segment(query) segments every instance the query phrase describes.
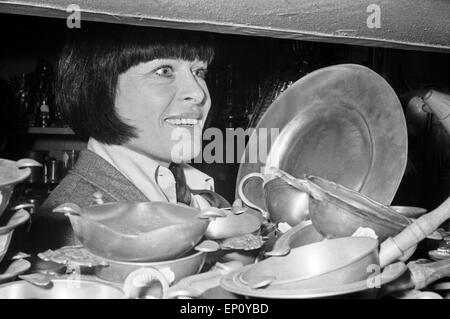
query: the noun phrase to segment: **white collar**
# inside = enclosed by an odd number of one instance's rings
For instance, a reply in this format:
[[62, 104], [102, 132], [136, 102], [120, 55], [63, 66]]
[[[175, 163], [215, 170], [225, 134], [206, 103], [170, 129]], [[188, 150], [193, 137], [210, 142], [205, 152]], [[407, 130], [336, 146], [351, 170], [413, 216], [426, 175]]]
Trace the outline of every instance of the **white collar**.
[[[110, 145], [104, 144], [90, 137], [87, 148], [107, 161], [112, 165], [128, 179], [151, 201], [167, 201], [176, 203], [176, 195], [175, 180], [171, 171], [154, 160], [142, 154], [120, 145]], [[214, 179], [187, 164], [182, 164], [185, 172], [187, 185], [192, 189], [201, 189], [214, 190]]]

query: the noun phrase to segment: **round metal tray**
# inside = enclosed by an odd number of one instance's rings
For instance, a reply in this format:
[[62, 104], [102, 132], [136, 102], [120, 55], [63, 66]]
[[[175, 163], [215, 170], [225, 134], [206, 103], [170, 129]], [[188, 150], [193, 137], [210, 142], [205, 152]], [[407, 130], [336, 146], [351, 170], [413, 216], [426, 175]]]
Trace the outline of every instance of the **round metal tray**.
[[[261, 172], [262, 168], [271, 166], [279, 168], [298, 178], [302, 178], [306, 173], [322, 177], [350, 188], [386, 205], [390, 204], [400, 184], [407, 162], [407, 133], [405, 117], [399, 100], [394, 91], [384, 79], [372, 70], [360, 65], [345, 64], [320, 69], [300, 79], [275, 100], [263, 116], [255, 128], [242, 158], [237, 178], [237, 186], [245, 175], [255, 172]], [[267, 138], [267, 146], [270, 151], [265, 165], [261, 157], [256, 163], [251, 163], [250, 150], [254, 151], [254, 142], [264, 138], [261, 129], [279, 128], [279, 136], [272, 142]], [[244, 185], [244, 190], [251, 200], [264, 207], [261, 197], [261, 183], [253, 181]]]

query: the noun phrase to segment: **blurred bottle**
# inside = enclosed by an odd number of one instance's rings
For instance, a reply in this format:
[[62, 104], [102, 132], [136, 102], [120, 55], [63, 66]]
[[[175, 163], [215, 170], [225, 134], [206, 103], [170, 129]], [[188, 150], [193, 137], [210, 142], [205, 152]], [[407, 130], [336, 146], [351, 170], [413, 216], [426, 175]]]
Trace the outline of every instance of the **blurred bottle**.
[[59, 174], [58, 163], [56, 159], [52, 157], [47, 157], [45, 163], [44, 171], [45, 173], [45, 182], [48, 183], [57, 183], [59, 180]]
[[42, 101], [39, 110], [39, 121], [38, 123], [40, 127], [48, 127], [50, 123], [50, 109], [48, 104], [48, 100], [46, 95], [45, 94], [42, 98]]
[[79, 153], [79, 151], [73, 150], [63, 150], [62, 153], [62, 170], [61, 175], [66, 175], [69, 171], [73, 169], [77, 160]]
[[44, 60], [40, 60], [36, 67], [36, 88], [34, 101], [35, 119], [34, 125], [45, 127], [49, 126], [53, 115], [52, 112], [54, 96], [53, 87], [53, 72], [52, 67], [50, 63]]

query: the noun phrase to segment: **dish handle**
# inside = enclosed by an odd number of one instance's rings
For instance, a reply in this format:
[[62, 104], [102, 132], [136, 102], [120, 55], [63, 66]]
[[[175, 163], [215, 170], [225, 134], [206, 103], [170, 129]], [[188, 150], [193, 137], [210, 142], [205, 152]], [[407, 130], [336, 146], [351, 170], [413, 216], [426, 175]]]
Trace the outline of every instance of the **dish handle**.
[[243, 187], [246, 181], [247, 182], [249, 179], [254, 178], [259, 178], [263, 180], [263, 183], [265, 183], [267, 179], [266, 178], [263, 174], [255, 172], [256, 173], [252, 173], [248, 174], [242, 178], [238, 186], [238, 192], [239, 196], [245, 204], [249, 207], [254, 209], [258, 211], [262, 214], [265, 219], [269, 219], [269, 214], [266, 210], [262, 208], [250, 201], [243, 191]]
[[77, 205], [73, 203], [65, 203], [63, 204], [62, 204], [53, 209], [52, 212], [57, 213], [62, 213], [66, 215], [66, 216], [71, 215], [77, 216], [81, 216], [82, 212], [82, 209]]
[[141, 268], [135, 270], [128, 275], [125, 280], [122, 288], [126, 298], [131, 299], [166, 299], [169, 286], [169, 282], [162, 272], [155, 268], [151, 267], [147, 267]]

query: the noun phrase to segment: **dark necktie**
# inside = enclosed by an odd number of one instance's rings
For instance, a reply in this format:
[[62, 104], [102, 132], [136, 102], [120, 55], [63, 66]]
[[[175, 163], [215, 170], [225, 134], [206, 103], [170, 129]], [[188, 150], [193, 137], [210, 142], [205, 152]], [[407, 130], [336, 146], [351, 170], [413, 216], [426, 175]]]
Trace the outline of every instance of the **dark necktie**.
[[172, 163], [169, 165], [169, 169], [174, 176], [176, 184], [176, 190], [177, 202], [183, 203], [190, 206], [191, 204], [191, 194], [196, 195], [200, 195], [207, 200], [209, 204], [213, 207], [224, 208], [231, 206], [229, 202], [224, 198], [218, 194], [212, 191], [208, 190], [198, 190], [190, 189], [186, 183], [186, 179], [183, 168], [180, 164]]
[[169, 166], [169, 170], [171, 171], [174, 176], [176, 184], [176, 192], [177, 202], [183, 203], [189, 206], [190, 206], [191, 202], [191, 192], [187, 184], [186, 183], [186, 179], [183, 168], [182, 168], [180, 164], [172, 163]]

